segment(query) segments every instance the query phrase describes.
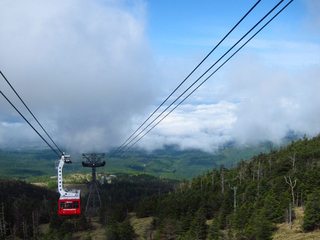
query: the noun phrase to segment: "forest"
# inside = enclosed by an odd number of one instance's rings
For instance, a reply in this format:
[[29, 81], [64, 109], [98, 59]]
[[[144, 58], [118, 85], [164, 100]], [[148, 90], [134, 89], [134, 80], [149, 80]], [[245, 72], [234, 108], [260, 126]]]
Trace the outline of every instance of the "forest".
[[[320, 228], [320, 192], [318, 188], [320, 181], [320, 136], [310, 139], [305, 137], [279, 149], [273, 150], [268, 153], [261, 153], [248, 160], [242, 160], [233, 168], [227, 168], [222, 165], [190, 180], [176, 181], [143, 174], [132, 175], [126, 174], [118, 175], [117, 179], [110, 184], [104, 184], [100, 185], [102, 205], [98, 215], [99, 221], [105, 232], [105, 239], [113, 240], [132, 239], [138, 239], [130, 221], [133, 212], [137, 218], [152, 218], [152, 224], [147, 236], [140, 239], [250, 239], [254, 240], [271, 239], [278, 223], [286, 222], [290, 224], [295, 217], [293, 209], [298, 206], [304, 208], [303, 231], [309, 232]], [[56, 192], [21, 181], [1, 180], [0, 185], [0, 233], [2, 239], [72, 239], [72, 233], [79, 231], [88, 231], [93, 228], [89, 218], [84, 215], [73, 219], [58, 217], [56, 213], [56, 202], [58, 197]], [[49, 224], [48, 232], [42, 232], [40, 227], [44, 224]], [[81, 200], [85, 203], [86, 197]]]
[[304, 231], [312, 231], [320, 226], [319, 176], [320, 164], [320, 136], [310, 139], [304, 138], [278, 150], [274, 150], [267, 154], [261, 154], [254, 157], [249, 161], [241, 161], [236, 168], [228, 169], [221, 167], [189, 181], [179, 183], [173, 193], [160, 197], [152, 197], [142, 200], [136, 210], [139, 216], [155, 216], [155, 239], [260, 239], [271, 239], [272, 234], [276, 227], [276, 223], [291, 222], [294, 217], [293, 208], [297, 206], [305, 206], [305, 214], [303, 226]]

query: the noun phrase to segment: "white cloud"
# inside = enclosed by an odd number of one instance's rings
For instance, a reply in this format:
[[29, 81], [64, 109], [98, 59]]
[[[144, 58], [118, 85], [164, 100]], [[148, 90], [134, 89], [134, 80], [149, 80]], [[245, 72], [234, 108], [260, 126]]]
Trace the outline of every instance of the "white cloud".
[[179, 106], [173, 113], [163, 120], [150, 134], [146, 135], [145, 139], [140, 142], [140, 146], [145, 147], [150, 150], [172, 144], [180, 146], [183, 149], [189, 148], [200, 149], [207, 151], [215, 151], [219, 146], [227, 141], [232, 140], [230, 133], [230, 129], [236, 120], [234, 113], [236, 108], [236, 104], [225, 102], [220, 102], [216, 104], [211, 104], [193, 105], [187, 104]]
[[320, 89], [319, 77], [320, 77], [319, 65], [306, 67], [298, 71], [288, 71], [280, 67], [267, 65], [260, 61], [257, 57], [250, 56], [241, 59], [237, 64], [232, 64], [228, 77], [229, 83], [225, 93], [226, 98], [239, 99], [238, 107], [236, 112], [237, 120], [233, 127], [232, 135], [240, 142], [253, 142], [267, 140], [278, 142], [291, 130], [312, 136], [317, 135], [320, 131], [320, 127], [318, 123], [320, 120], [320, 97], [317, 90]]
[[[79, 0], [58, 1], [54, 0], [44, 1], [39, 0], [25, 1], [0, 1], [0, 28], [2, 32], [0, 40], [0, 65], [3, 71], [30, 107], [48, 129], [59, 144], [67, 148], [79, 151], [104, 150], [119, 143], [130, 128], [132, 118], [136, 114], [140, 114], [154, 101], [154, 91], [153, 76], [151, 72], [153, 65], [150, 51], [145, 33], [144, 2], [140, 1], [131, 2], [129, 7], [125, 1], [91, 1]], [[19, 119], [3, 99], [0, 103], [2, 111], [0, 122], [8, 121], [13, 118]], [[23, 139], [24, 134], [15, 134], [10, 126], [1, 125], [1, 135], [2, 143], [7, 135], [11, 134], [15, 140]], [[1, 87], [8, 96], [13, 97], [6, 85], [1, 79]]]

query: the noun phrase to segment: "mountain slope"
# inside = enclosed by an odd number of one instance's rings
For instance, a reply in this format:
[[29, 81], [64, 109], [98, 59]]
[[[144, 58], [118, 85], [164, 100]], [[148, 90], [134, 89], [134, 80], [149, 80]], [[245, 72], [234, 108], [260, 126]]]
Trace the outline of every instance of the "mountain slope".
[[[180, 183], [175, 192], [160, 198], [154, 198], [143, 200], [137, 209], [137, 216], [143, 217], [152, 216], [158, 218], [156, 228], [160, 237], [171, 236], [184, 239], [194, 238], [201, 234], [201, 236], [220, 236], [224, 239], [271, 239], [272, 232], [276, 230], [277, 224], [288, 221], [288, 210], [293, 206], [301, 206], [306, 204], [317, 209], [319, 206], [310, 202], [309, 194], [317, 192], [320, 182], [320, 136], [310, 139], [304, 138], [269, 154], [260, 154], [247, 161], [240, 162], [236, 168], [228, 169], [222, 168], [207, 173], [192, 180]], [[205, 223], [209, 219], [213, 220], [211, 226], [207, 227]], [[320, 220], [316, 224], [320, 224]]]

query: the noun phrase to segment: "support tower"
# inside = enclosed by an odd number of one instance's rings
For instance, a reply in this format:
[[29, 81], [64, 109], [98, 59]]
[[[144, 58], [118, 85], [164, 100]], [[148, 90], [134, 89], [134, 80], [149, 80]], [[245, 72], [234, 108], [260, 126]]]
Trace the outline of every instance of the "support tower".
[[85, 153], [81, 156], [86, 160], [82, 162], [82, 166], [84, 167], [88, 167], [92, 168], [92, 179], [88, 186], [89, 191], [85, 212], [86, 210], [86, 215], [94, 215], [98, 212], [97, 211], [101, 206], [101, 200], [99, 192], [99, 187], [98, 183], [96, 179], [96, 168], [105, 166], [105, 161], [100, 160], [105, 156], [105, 154], [97, 153]]

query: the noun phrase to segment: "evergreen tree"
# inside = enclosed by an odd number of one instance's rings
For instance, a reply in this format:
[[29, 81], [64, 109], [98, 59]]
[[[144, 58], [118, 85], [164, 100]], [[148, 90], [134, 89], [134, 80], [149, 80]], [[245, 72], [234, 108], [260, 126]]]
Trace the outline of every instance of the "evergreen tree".
[[208, 240], [218, 240], [223, 239], [223, 235], [219, 228], [220, 224], [217, 219], [213, 219], [213, 220], [209, 227], [208, 232]]
[[264, 209], [266, 216], [267, 219], [273, 222], [277, 223], [281, 222], [282, 219], [283, 221], [283, 210], [279, 200], [278, 200], [273, 192], [269, 192], [264, 198]]
[[206, 232], [207, 228], [206, 223], [205, 212], [203, 208], [200, 208], [196, 213], [194, 218], [191, 223], [190, 230], [189, 229], [190, 236], [192, 236], [194, 240], [199, 240], [206, 239]]
[[252, 214], [253, 210], [252, 204], [250, 203], [246, 204], [246, 203], [238, 207], [237, 211], [233, 214], [232, 221], [232, 225], [235, 229], [239, 230], [243, 230], [248, 223]]
[[306, 231], [311, 231], [315, 229], [319, 229], [320, 225], [320, 191], [318, 190], [309, 195], [308, 199], [306, 203], [305, 209], [305, 213], [303, 225], [303, 229]]
[[271, 239], [272, 233], [274, 229], [272, 222], [269, 219], [268, 221], [267, 215], [265, 209], [261, 209], [256, 212], [251, 219], [252, 221], [249, 226], [249, 237], [250, 239], [261, 240], [267, 240]]
[[160, 227], [161, 228], [160, 231], [159, 236], [160, 234], [160, 239], [162, 239], [173, 240], [177, 238], [179, 230], [178, 227], [177, 221], [173, 219], [169, 218], [168, 218], [164, 220]]

